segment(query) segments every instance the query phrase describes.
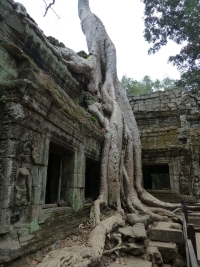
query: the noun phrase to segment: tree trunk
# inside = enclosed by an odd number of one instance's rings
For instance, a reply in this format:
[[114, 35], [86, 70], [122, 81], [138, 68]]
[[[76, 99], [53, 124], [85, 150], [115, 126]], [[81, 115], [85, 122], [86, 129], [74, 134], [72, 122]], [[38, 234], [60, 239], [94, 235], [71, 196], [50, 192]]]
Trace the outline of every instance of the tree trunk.
[[[89, 5], [89, 0], [78, 0], [78, 11], [81, 22], [82, 30], [85, 35], [89, 52], [89, 58], [85, 59], [78, 57], [72, 50], [60, 48], [60, 51], [63, 57], [67, 62], [69, 68], [74, 71], [86, 75], [89, 80], [87, 90], [99, 100], [88, 108], [89, 112], [97, 118], [100, 124], [105, 130], [105, 140], [101, 160], [101, 185], [100, 194], [98, 198], [94, 203], [91, 213], [94, 225], [100, 224], [100, 205], [104, 204], [112, 207], [122, 213], [124, 208], [130, 212], [144, 211], [151, 215], [154, 219], [161, 220], [165, 220], [164, 211], [160, 208], [176, 208], [178, 205], [162, 202], [155, 198], [142, 188], [142, 179], [141, 146], [139, 133], [135, 118], [126, 95], [117, 77], [116, 62], [116, 50], [106, 31], [104, 26], [99, 18], [91, 12]], [[146, 206], [142, 202], [154, 207], [154, 212], [157, 211], [155, 207], [159, 207], [158, 212], [154, 213]], [[168, 211], [166, 215], [175, 216]]]

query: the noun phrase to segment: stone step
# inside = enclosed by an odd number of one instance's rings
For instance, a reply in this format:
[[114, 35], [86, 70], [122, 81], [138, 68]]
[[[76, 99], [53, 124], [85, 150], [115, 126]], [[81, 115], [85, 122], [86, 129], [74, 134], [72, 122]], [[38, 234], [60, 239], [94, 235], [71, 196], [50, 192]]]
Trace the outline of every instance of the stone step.
[[182, 243], [183, 241], [183, 235], [182, 230], [176, 229], [173, 228], [179, 228], [182, 226], [180, 225], [175, 223], [167, 222], [160, 222], [153, 228], [148, 230], [147, 233], [148, 236], [150, 240], [157, 241], [171, 242], [178, 243]]
[[166, 263], [167, 263], [176, 258], [178, 251], [178, 246], [174, 243], [155, 241], [150, 241], [148, 246], [157, 247], [162, 256], [163, 262]]
[[137, 240], [143, 240], [147, 239], [146, 231], [143, 223], [137, 223], [132, 226], [125, 227], [121, 228], [118, 229], [118, 232], [122, 234], [123, 239], [129, 238], [133, 238]]
[[121, 247], [120, 251], [125, 252], [127, 252], [131, 254], [137, 256], [135, 255], [140, 255], [145, 253], [145, 246], [146, 248], [145, 244], [129, 243], [123, 243], [121, 246]]
[[129, 262], [124, 265], [117, 263], [113, 263], [107, 266], [110, 267], [120, 267], [124, 266], [129, 267], [152, 267], [152, 263], [148, 261], [140, 260], [141, 259], [137, 260], [134, 260]]
[[196, 202], [194, 198], [191, 196], [176, 194], [178, 193], [167, 192], [163, 190], [163, 192], [160, 191], [162, 190], [155, 191], [157, 190], [146, 190], [155, 197], [162, 201], [166, 202], [170, 202], [168, 201], [175, 203], [181, 203], [181, 200], [185, 200], [183, 201], [192, 203]]

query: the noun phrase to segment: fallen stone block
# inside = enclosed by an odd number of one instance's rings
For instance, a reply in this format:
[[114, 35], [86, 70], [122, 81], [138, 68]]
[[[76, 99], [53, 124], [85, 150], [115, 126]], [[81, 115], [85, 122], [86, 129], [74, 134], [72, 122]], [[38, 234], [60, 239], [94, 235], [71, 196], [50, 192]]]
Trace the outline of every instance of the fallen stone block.
[[152, 267], [152, 263], [148, 261], [140, 260], [136, 260], [138, 261], [131, 261], [131, 262], [124, 265], [122, 265], [118, 263], [113, 263], [107, 266], [110, 267], [123, 267], [121, 266], [130, 267]]
[[137, 239], [135, 238], [129, 238], [128, 241], [130, 243], [136, 243], [137, 241]]
[[10, 232], [9, 235], [1, 237], [0, 244], [0, 264], [2, 263], [11, 261], [14, 258], [20, 257], [22, 255], [22, 251], [21, 246], [19, 242], [17, 232], [14, 230]]
[[134, 224], [134, 225], [132, 229], [133, 230], [133, 234], [134, 234], [136, 239], [140, 240], [144, 240], [147, 239], [146, 231], [143, 223], [138, 223]]
[[133, 225], [137, 223], [142, 223], [146, 226], [148, 223], [150, 219], [150, 215], [144, 212], [140, 212], [137, 214], [127, 214], [127, 222], [131, 225]]
[[128, 238], [135, 238], [135, 236], [133, 232], [133, 228], [130, 226], [131, 227], [126, 227], [120, 228], [119, 227], [118, 232], [122, 234], [123, 237]]
[[171, 223], [170, 228], [180, 230], [182, 230], [182, 226], [180, 224], [176, 223]]
[[29, 234], [28, 228], [22, 228], [18, 230], [18, 235], [21, 247], [22, 246], [24, 246], [28, 244], [30, 240], [34, 238], [34, 236]]
[[176, 244], [174, 243], [164, 242], [154, 241], [150, 241], [148, 246], [157, 247], [160, 252], [162, 256], [163, 262], [166, 263], [167, 263], [176, 258], [178, 250], [178, 248]]
[[161, 241], [179, 243], [179, 244], [183, 242], [183, 235], [181, 230], [179, 230], [171, 228], [171, 223], [167, 222], [159, 222], [156, 227], [153, 228], [148, 230], [147, 234], [150, 240], [159, 241]]
[[145, 253], [144, 257], [147, 257], [145, 258], [153, 263], [153, 267], [157, 266], [161, 266], [163, 265], [163, 261], [162, 256], [160, 252], [157, 247], [149, 246], [148, 248], [147, 246], [146, 255]]
[[144, 254], [145, 252], [145, 246], [144, 244], [130, 243], [123, 243], [121, 247], [120, 251], [129, 253], [135, 256], [138, 255]]

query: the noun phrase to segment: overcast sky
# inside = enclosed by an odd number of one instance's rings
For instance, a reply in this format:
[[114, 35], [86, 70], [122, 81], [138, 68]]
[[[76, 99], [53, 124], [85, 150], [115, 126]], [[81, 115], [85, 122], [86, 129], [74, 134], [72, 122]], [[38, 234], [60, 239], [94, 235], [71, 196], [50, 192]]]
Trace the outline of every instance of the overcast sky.
[[[109, 35], [116, 47], [117, 53], [117, 67], [119, 80], [122, 76], [124, 74], [137, 80], [142, 79], [145, 75], [149, 75], [153, 79], [163, 79], [166, 75], [177, 80], [179, 77], [179, 73], [176, 68], [167, 62], [170, 55], [174, 55], [179, 52], [180, 48], [175, 44], [171, 42], [154, 55], [149, 56], [147, 53], [149, 45], [143, 38], [144, 25], [143, 18], [144, 4], [139, 0], [90, 0], [90, 5], [92, 12], [96, 14], [103, 22]], [[17, 0], [25, 6], [28, 12], [33, 18], [44, 32], [46, 36], [52, 36], [62, 42], [68, 47], [77, 52], [84, 49], [87, 53], [87, 48], [85, 38], [81, 30], [77, 7], [78, 0], [56, 0], [56, 3], [52, 7], [57, 14], [59, 15], [60, 19], [50, 9], [46, 17], [43, 17], [45, 9], [45, 5], [44, 0]], [[52, 1], [46, 0], [47, 3]]]

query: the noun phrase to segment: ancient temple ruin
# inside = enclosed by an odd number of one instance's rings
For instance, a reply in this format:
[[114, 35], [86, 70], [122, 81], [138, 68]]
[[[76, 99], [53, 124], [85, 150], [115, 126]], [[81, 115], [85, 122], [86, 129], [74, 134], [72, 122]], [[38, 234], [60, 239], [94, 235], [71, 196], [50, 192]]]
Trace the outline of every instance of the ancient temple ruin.
[[[53, 38], [48, 38], [48, 43], [40, 38], [35, 22], [28, 16], [25, 21], [21, 19], [24, 15], [23, 10], [18, 10], [11, 0], [1, 0], [0, 5], [0, 264], [8, 262], [46, 246], [64, 234], [68, 234], [88, 216], [91, 201], [97, 198], [99, 193], [100, 157], [104, 136], [96, 119], [87, 112], [87, 105], [95, 100], [85, 91], [87, 80], [83, 77], [71, 73], [56, 54], [54, 50], [54, 45], [64, 45]], [[200, 188], [199, 115], [199, 97], [184, 90], [173, 90], [164, 92], [156, 92], [150, 95], [130, 98], [130, 102], [133, 108], [141, 134], [143, 161], [144, 187], [157, 196], [163, 199], [170, 197], [174, 201], [179, 201], [183, 197], [191, 201], [200, 196]]]
[[[99, 165], [101, 148], [103, 140], [103, 135], [100, 127], [93, 117], [84, 108], [79, 105], [79, 100], [84, 89], [83, 77], [74, 77], [39, 37], [34, 27], [34, 23], [30, 25], [22, 21], [20, 12], [16, 13], [15, 6], [11, 5], [12, 1], [2, 0], [0, 6], [0, 122], [0, 263], [6, 262], [36, 250], [54, 241], [56, 237], [71, 231], [76, 226], [80, 224], [89, 212], [89, 207], [85, 203], [85, 198], [94, 198], [98, 196], [99, 184]], [[84, 97], [84, 106], [90, 101], [90, 97]]]
[[143, 171], [143, 178], [144, 188], [162, 200], [169, 200], [176, 202], [182, 199], [187, 199], [187, 201], [200, 197], [200, 126], [199, 122], [200, 118], [199, 114], [200, 98], [197, 94], [193, 94], [186, 90], [176, 89], [172, 90], [155, 92], [151, 94], [143, 96], [131, 97], [130, 102], [137, 121], [138, 126], [140, 130], [142, 147]]

